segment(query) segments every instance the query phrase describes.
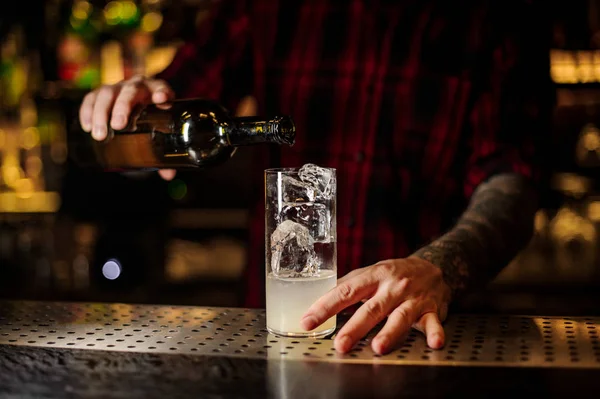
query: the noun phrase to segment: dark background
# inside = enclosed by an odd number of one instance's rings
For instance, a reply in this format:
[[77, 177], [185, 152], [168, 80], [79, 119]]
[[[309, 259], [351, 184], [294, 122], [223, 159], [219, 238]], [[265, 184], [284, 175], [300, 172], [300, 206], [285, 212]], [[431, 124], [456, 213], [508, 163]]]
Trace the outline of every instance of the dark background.
[[[227, 163], [213, 169], [178, 174], [176, 180], [166, 183], [152, 173], [129, 177], [85, 171], [68, 161], [66, 139], [76, 124], [79, 103], [86, 92], [102, 83], [112, 83], [136, 73], [154, 74], [168, 65], [175, 49], [204, 21], [208, 0], [85, 1], [57, 0], [16, 1], [0, 12], [0, 296], [4, 298], [134, 302], [234, 306], [242, 305], [242, 280], [247, 258], [246, 223], [248, 218], [249, 170], [253, 149], [245, 148]], [[527, 249], [493, 282], [485, 297], [473, 298], [469, 311], [497, 311], [517, 313], [600, 314], [600, 193], [600, 130], [600, 1], [587, 1], [549, 3], [540, 18], [551, 18], [553, 48], [548, 69], [538, 71], [553, 76], [557, 98], [552, 127], [547, 136], [552, 177], [544, 203], [535, 220], [535, 235]], [[121, 273], [115, 281], [103, 277], [102, 266], [112, 258], [121, 265]]]

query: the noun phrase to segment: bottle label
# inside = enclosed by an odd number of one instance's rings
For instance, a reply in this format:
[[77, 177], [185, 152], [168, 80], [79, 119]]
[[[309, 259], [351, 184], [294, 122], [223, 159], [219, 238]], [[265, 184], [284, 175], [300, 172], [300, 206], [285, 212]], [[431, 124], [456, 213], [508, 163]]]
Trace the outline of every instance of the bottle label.
[[162, 160], [156, 150], [151, 134], [136, 134], [132, 135], [122, 134], [115, 134], [111, 139], [101, 144], [102, 153], [104, 163], [112, 169], [120, 169], [125, 165], [129, 168], [141, 170], [154, 167], [155, 165], [160, 164]]
[[275, 134], [279, 133], [280, 127], [281, 126], [277, 123], [266, 123], [262, 124], [257, 124], [254, 129], [256, 133], [267, 134]]
[[289, 117], [277, 117], [270, 120], [261, 120], [263, 119], [253, 120], [250, 118], [236, 118], [238, 121], [238, 130], [230, 133], [230, 140], [233, 145], [244, 145], [262, 142], [269, 142], [292, 145], [295, 137], [295, 126]]

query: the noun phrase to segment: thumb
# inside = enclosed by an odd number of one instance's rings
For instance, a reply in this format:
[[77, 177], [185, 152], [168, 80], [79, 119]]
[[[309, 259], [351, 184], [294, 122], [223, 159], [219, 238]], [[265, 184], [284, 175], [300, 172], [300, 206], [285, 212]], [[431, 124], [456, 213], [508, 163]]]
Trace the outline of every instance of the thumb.
[[151, 98], [153, 103], [158, 104], [162, 104], [175, 98], [175, 94], [169, 85], [164, 80], [146, 79], [145, 83], [151, 94]]
[[158, 171], [158, 172], [162, 179], [168, 181], [172, 180], [175, 176], [176, 174], [176, 170], [172, 169], [162, 169]]
[[421, 317], [413, 327], [425, 334], [428, 346], [433, 349], [439, 349], [443, 347], [445, 339], [445, 334], [442, 325], [438, 316], [436, 312], [429, 312], [422, 315]]
[[247, 116], [255, 116], [258, 111], [258, 105], [256, 99], [252, 96], [246, 96], [241, 100], [236, 109], [235, 115], [240, 117]]

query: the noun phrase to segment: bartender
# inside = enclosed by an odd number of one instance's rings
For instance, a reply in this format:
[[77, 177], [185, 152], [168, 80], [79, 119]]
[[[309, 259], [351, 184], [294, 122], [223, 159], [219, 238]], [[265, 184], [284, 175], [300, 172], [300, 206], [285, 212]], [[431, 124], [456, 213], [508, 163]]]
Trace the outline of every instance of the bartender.
[[[380, 321], [385, 323], [372, 342], [372, 349], [381, 355], [395, 349], [413, 326], [425, 334], [430, 348], [442, 348], [445, 339], [442, 325], [450, 306], [467, 293], [483, 288], [530, 240], [542, 173], [540, 139], [547, 133], [552, 100], [545, 29], [534, 25], [544, 20], [535, 1], [467, 1], [463, 2], [376, 0], [333, 1], [216, 0], [209, 20], [203, 23], [195, 39], [183, 45], [168, 68], [156, 77], [137, 77], [96, 89], [84, 98], [80, 111], [81, 126], [98, 141], [106, 137], [108, 128], [123, 129], [133, 108], [140, 103], [162, 103], [175, 98], [205, 97], [215, 99], [241, 115], [287, 113], [296, 120], [298, 134], [295, 146], [266, 152], [256, 166], [256, 200], [250, 232], [250, 262], [247, 272], [247, 307], [264, 306], [264, 206], [262, 195], [262, 169], [271, 166], [296, 167], [309, 162], [338, 169], [338, 285], [309, 308], [301, 323], [308, 331], [347, 307], [361, 305], [337, 334], [334, 343], [338, 351], [347, 352]], [[172, 179], [176, 172], [163, 169], [162, 178]]]

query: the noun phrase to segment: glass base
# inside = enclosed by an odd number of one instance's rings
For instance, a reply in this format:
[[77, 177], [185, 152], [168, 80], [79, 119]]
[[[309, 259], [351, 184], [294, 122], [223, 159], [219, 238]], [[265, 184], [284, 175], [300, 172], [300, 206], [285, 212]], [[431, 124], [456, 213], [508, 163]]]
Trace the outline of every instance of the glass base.
[[267, 326], [267, 330], [272, 334], [280, 337], [297, 338], [323, 338], [333, 333], [336, 329], [336, 326], [329, 329], [320, 331], [311, 331], [303, 333], [303, 332], [299, 333], [291, 332], [283, 332], [275, 330]]

